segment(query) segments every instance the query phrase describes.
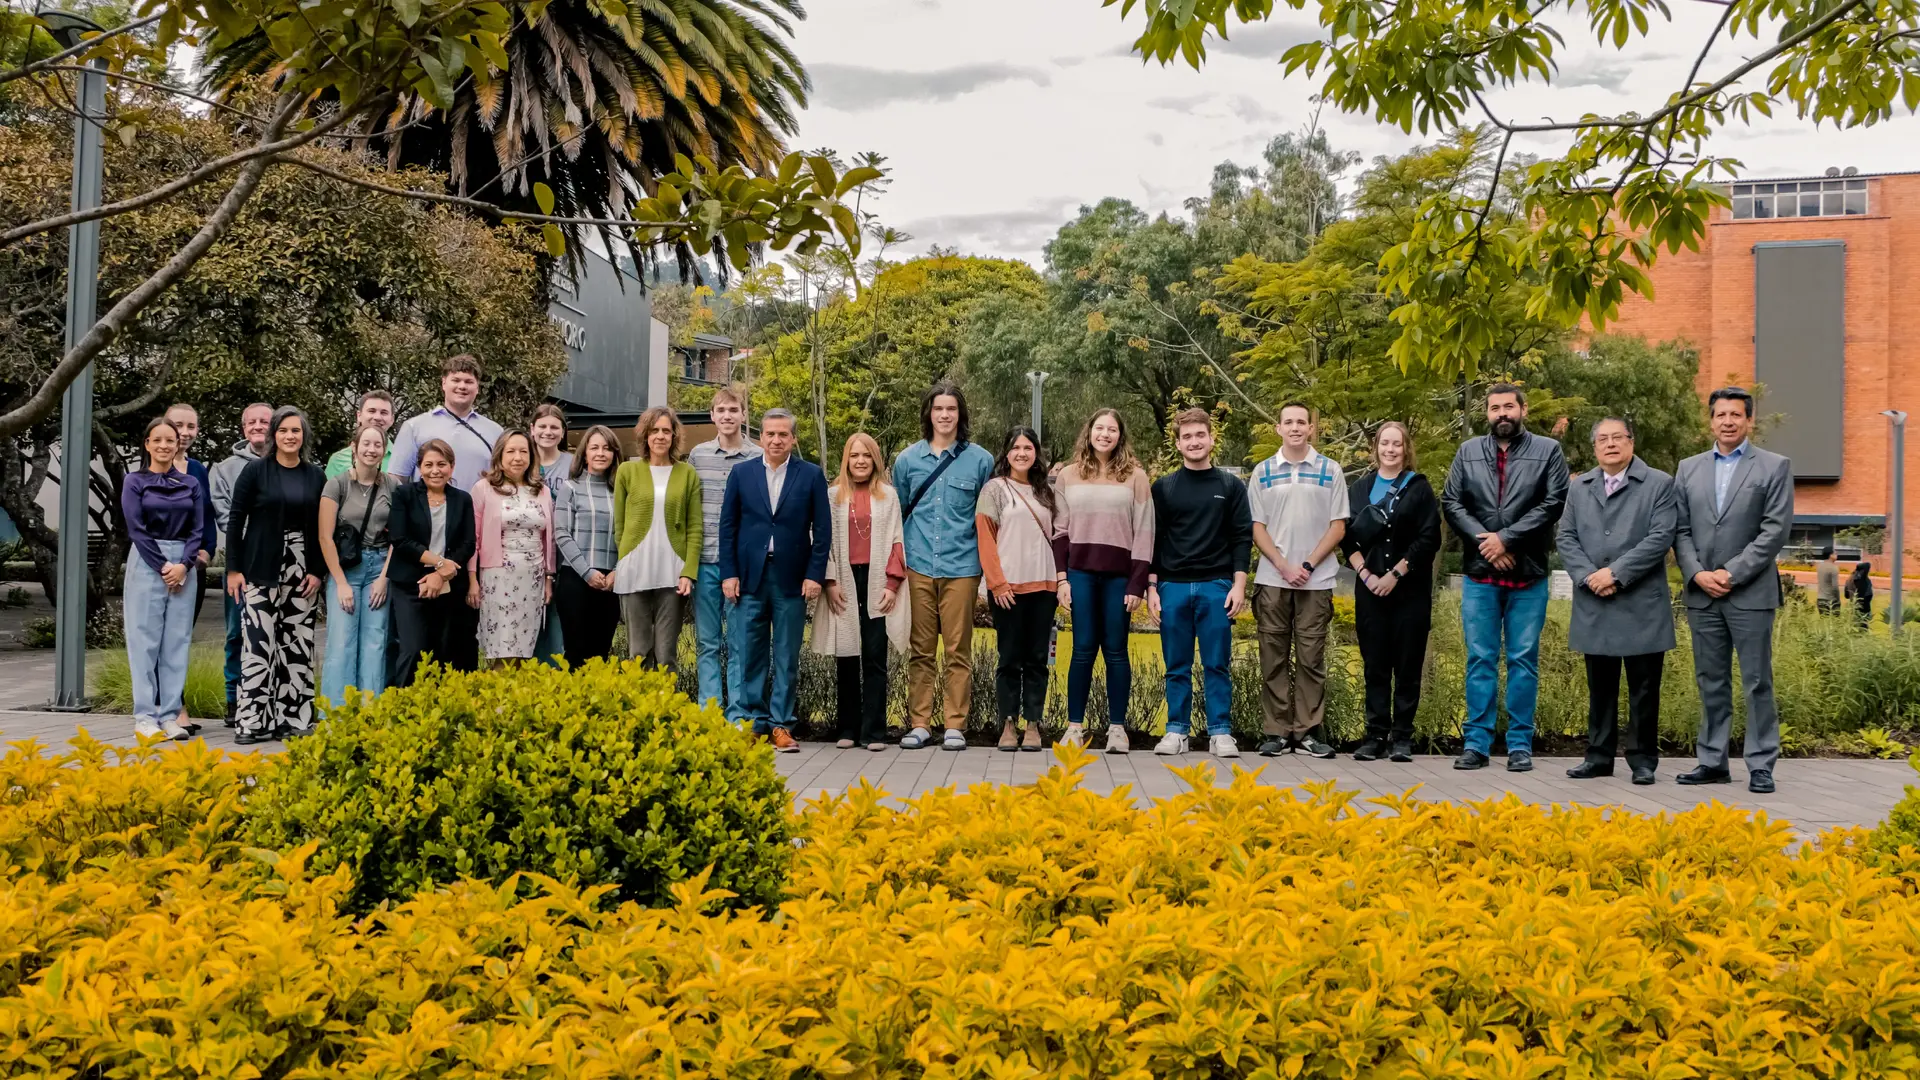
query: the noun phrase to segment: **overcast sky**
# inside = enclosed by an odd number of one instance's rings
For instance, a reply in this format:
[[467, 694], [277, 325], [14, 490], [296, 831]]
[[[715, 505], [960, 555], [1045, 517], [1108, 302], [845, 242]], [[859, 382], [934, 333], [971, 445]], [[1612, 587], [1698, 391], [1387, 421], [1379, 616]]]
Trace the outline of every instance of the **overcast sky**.
[[[1013, 257], [1042, 266], [1042, 246], [1083, 205], [1116, 195], [1152, 211], [1179, 211], [1183, 199], [1203, 192], [1214, 165], [1225, 159], [1252, 165], [1269, 137], [1306, 128], [1313, 115], [1310, 80], [1283, 77], [1277, 58], [1291, 45], [1318, 35], [1310, 19], [1284, 10], [1275, 22], [1235, 31], [1231, 41], [1213, 44], [1206, 67], [1144, 65], [1127, 50], [1142, 24], [1092, 0], [815, 0], [797, 34], [797, 48], [816, 85], [795, 146], [887, 154], [895, 182], [880, 207], [885, 222], [913, 233], [910, 254], [936, 243], [972, 254]], [[1523, 88], [1499, 94], [1493, 105], [1517, 119], [1656, 109], [1681, 82], [1721, 10], [1714, 4], [1678, 0], [1673, 23], [1624, 53], [1579, 46], [1584, 21], [1563, 27], [1569, 42], [1555, 89]], [[1715, 150], [1741, 159], [1750, 175], [1818, 175], [1828, 166], [1856, 166], [1863, 172], [1920, 169], [1920, 122], [1904, 115], [1888, 124], [1841, 133], [1786, 119], [1726, 135]], [[1336, 148], [1358, 151], [1366, 158], [1403, 152], [1424, 140], [1328, 109], [1320, 118]], [[1746, 37], [1716, 49], [1702, 74], [1713, 78], [1762, 46]], [[1517, 146], [1542, 155], [1557, 151], [1551, 141]]]

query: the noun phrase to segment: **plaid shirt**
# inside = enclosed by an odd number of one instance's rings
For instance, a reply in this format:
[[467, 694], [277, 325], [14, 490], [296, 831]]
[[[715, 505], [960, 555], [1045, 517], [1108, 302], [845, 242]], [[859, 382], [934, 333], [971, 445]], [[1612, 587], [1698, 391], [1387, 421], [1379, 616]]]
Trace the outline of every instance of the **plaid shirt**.
[[[1504, 504], [1508, 455], [1507, 446], [1501, 445], [1496, 448], [1497, 501]], [[1472, 576], [1471, 580], [1479, 583], [1514, 589], [1526, 588], [1534, 583], [1506, 577], [1496, 574]]]
[[591, 570], [610, 571], [618, 564], [617, 541], [613, 531], [613, 490], [604, 477], [588, 472], [576, 480], [561, 482], [559, 495], [553, 511], [554, 542], [558, 556], [563, 563], [584, 579]]

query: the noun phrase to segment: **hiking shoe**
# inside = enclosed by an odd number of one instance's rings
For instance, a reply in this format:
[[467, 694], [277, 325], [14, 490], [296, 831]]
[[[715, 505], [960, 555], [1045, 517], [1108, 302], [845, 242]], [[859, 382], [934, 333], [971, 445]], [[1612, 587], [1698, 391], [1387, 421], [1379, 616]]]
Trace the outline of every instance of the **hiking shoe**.
[[1472, 748], [1466, 748], [1456, 759], [1453, 765], [1454, 770], [1476, 770], [1486, 768], [1491, 763], [1488, 755]]
[[1533, 768], [1533, 758], [1531, 752], [1527, 750], [1514, 750], [1509, 753], [1507, 765], [1507, 772], [1530, 772]]
[[1263, 740], [1258, 747], [1258, 753], [1269, 758], [1290, 752], [1290, 744], [1284, 737], [1272, 736]]
[[1183, 755], [1188, 751], [1189, 739], [1187, 735], [1173, 732], [1169, 732], [1160, 739], [1153, 750], [1156, 755], [1166, 756]]
[[1217, 758], [1240, 758], [1240, 752], [1232, 734], [1210, 736], [1210, 753]]
[[1353, 754], [1353, 760], [1366, 762], [1377, 760], [1384, 755], [1384, 748], [1380, 739], [1373, 738], [1366, 738]]
[[1124, 726], [1110, 725], [1108, 730], [1104, 752], [1111, 754], [1124, 754], [1129, 753], [1130, 749], [1128, 734]]
[[1302, 738], [1298, 744], [1299, 748], [1312, 757], [1319, 759], [1333, 759], [1337, 753], [1334, 747], [1322, 742], [1311, 734]]

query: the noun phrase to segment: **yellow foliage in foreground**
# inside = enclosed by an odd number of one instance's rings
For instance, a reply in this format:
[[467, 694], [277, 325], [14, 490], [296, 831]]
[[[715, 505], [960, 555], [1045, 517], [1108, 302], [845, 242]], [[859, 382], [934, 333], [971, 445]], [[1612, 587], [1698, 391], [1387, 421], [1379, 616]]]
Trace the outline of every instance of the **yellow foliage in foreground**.
[[[554, 882], [469, 883], [354, 920], [338, 914], [346, 877], [306, 877], [303, 853], [244, 852], [227, 824], [250, 768], [188, 749], [114, 767], [70, 755], [60, 776], [11, 755], [0, 763], [0, 856], [9, 862], [0, 913], [0, 1057], [8, 1074], [120, 1077], [1064, 1077], [1640, 1077], [1898, 1077], [1920, 1074], [1920, 904], [1910, 879], [1875, 869], [1856, 855], [1857, 833], [1790, 854], [1784, 826], [1718, 807], [1664, 819], [1493, 802], [1464, 808], [1403, 800], [1368, 814], [1343, 792], [1208, 785], [1148, 810], [1079, 789], [1074, 754], [1034, 787], [934, 793], [894, 811], [870, 788], [807, 808], [788, 901], [773, 915], [721, 913], [699, 883], [681, 886], [674, 909], [599, 908], [597, 897]], [[183, 817], [199, 825], [151, 830], [125, 824], [142, 812]]]

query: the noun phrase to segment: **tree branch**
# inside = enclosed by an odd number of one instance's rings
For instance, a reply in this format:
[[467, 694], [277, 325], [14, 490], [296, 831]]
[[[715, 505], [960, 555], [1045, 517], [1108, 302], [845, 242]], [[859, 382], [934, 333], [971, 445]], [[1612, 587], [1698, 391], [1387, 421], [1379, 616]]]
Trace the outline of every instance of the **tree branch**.
[[298, 155], [288, 155], [283, 160], [340, 182], [395, 197], [459, 207], [496, 218], [544, 224], [598, 226], [625, 228], [666, 228], [691, 226], [701, 223], [688, 219], [641, 221], [629, 218], [596, 218], [566, 217], [510, 210], [473, 198], [407, 188], [389, 186], [349, 174]]
[[[16, 68], [0, 71], [0, 85], [21, 78], [58, 67], [66, 60], [86, 52], [110, 38], [144, 28], [158, 22], [163, 15], [156, 14], [103, 32], [51, 56]], [[29, 27], [29, 42], [33, 28]]]
[[204, 96], [179, 88], [114, 71], [95, 69], [78, 65], [62, 64], [50, 70], [96, 74], [112, 80], [134, 84], [160, 91], [167, 94], [186, 98], [264, 126], [271, 118], [256, 116], [212, 98]]
[[114, 419], [145, 409], [158, 399], [165, 389], [176, 355], [176, 350], [164, 350], [164, 358], [160, 368], [146, 390], [135, 398], [120, 404], [96, 409], [95, 416], [101, 421]]

